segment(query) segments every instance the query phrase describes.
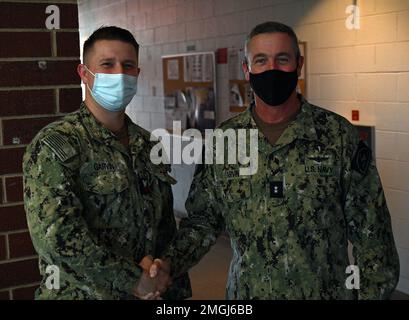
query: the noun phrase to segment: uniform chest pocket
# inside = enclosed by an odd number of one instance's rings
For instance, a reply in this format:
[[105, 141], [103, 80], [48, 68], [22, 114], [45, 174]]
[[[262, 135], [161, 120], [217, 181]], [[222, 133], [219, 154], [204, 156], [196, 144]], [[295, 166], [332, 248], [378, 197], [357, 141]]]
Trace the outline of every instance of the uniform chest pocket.
[[289, 202], [292, 210], [298, 214], [303, 222], [303, 227], [313, 230], [316, 229], [327, 229], [338, 225], [343, 221], [338, 221], [337, 217], [341, 219], [340, 210], [340, 188], [339, 179], [335, 169], [328, 174], [328, 170], [323, 173], [316, 169], [311, 172], [306, 172], [304, 164], [300, 170], [304, 170], [304, 174], [298, 175], [291, 187], [292, 198], [295, 200]]
[[251, 181], [248, 177], [236, 177], [238, 178], [233, 178], [223, 182], [220, 187], [223, 198], [226, 202], [239, 204], [243, 204], [247, 199], [251, 197], [252, 192], [251, 191], [252, 188]]
[[[298, 176], [294, 184], [295, 192], [299, 195], [327, 201], [335, 197], [338, 197], [340, 191], [340, 187], [339, 176], [335, 173], [338, 171], [334, 168], [329, 168], [332, 170], [331, 173], [310, 172], [306, 172], [302, 175]], [[302, 166], [304, 171], [306, 166]]]
[[125, 172], [113, 171], [115, 172], [102, 172], [91, 174], [81, 176], [82, 182], [85, 190], [94, 193], [102, 195], [116, 194], [122, 192], [129, 187], [129, 178]]
[[221, 201], [224, 208], [222, 212], [227, 229], [231, 237], [237, 241], [240, 239], [244, 242], [244, 239], [249, 239], [249, 235], [253, 224], [250, 217], [252, 216], [252, 187], [251, 180], [247, 177], [237, 177], [226, 180], [219, 181], [220, 184], [218, 188], [221, 196]]
[[91, 228], [122, 228], [130, 223], [132, 218], [129, 214], [129, 210], [126, 210], [126, 206], [129, 206], [129, 201], [126, 200], [129, 195], [129, 180], [125, 172], [114, 171], [112, 172], [98, 172], [98, 173], [82, 175], [81, 180], [85, 192], [81, 195], [84, 208], [84, 216]]

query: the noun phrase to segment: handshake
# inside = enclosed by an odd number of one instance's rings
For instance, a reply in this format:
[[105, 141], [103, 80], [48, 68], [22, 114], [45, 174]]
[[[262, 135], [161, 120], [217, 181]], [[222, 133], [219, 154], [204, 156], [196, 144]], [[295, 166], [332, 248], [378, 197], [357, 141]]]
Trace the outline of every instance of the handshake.
[[140, 299], [145, 300], [157, 300], [161, 299], [161, 295], [165, 293], [170, 285], [172, 284], [172, 280], [170, 276], [170, 267], [169, 263], [163, 260], [159, 259], [155, 259], [151, 256], [147, 254], [141, 261], [138, 265], [142, 268], [143, 272], [139, 280], [135, 286], [133, 290], [134, 296]]

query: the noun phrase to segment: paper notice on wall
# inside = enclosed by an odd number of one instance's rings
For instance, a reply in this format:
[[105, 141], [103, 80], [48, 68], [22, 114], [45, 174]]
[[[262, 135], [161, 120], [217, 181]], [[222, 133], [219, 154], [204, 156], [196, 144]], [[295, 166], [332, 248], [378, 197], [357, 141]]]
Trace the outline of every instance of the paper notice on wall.
[[191, 82], [191, 77], [192, 79], [191, 72], [191, 56], [186, 56], [183, 58], [184, 70], [184, 82]]
[[242, 70], [242, 62], [244, 58], [244, 49], [230, 48], [229, 47], [228, 54], [228, 61], [229, 75], [229, 79], [234, 80], [244, 80], [244, 74]]
[[167, 60], [167, 75], [169, 80], [178, 80], [179, 78], [179, 63], [178, 59]]
[[213, 55], [209, 54], [207, 54], [202, 56], [203, 62], [203, 77], [202, 81], [205, 82], [212, 82], [213, 80], [213, 74], [214, 64]]
[[209, 54], [199, 54], [197, 55], [191, 55], [184, 57], [184, 82], [213, 82], [214, 66], [213, 55]]
[[201, 82], [202, 80], [203, 74], [203, 70], [202, 59], [201, 55], [191, 55], [184, 57], [184, 78], [185, 82]]

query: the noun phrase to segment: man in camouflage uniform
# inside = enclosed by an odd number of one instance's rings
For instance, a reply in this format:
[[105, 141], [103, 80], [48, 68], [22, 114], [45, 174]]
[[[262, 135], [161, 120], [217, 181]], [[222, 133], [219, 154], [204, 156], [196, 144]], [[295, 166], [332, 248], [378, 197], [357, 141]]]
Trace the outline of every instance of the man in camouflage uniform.
[[[128, 31], [113, 26], [97, 29], [84, 44], [84, 65], [78, 66], [78, 72], [88, 89], [85, 100], [78, 111], [71, 114], [41, 130], [27, 148], [23, 162], [25, 207], [30, 232], [34, 246], [39, 255], [39, 266], [43, 280], [35, 296], [39, 299], [132, 299], [146, 287], [156, 291], [155, 283], [146, 282], [149, 277], [139, 264], [148, 254], [161, 255], [166, 245], [176, 233], [171, 186], [175, 181], [168, 173], [169, 167], [152, 164], [149, 157], [152, 146], [149, 133], [133, 123], [125, 113], [125, 107], [136, 93], [131, 86], [124, 86], [131, 93], [127, 99], [114, 96], [123, 94], [112, 90], [109, 82], [102, 83], [109, 91], [98, 91], [96, 83], [97, 77], [128, 75], [133, 79], [138, 76], [138, 44]], [[186, 273], [174, 281], [164, 298], [177, 299], [186, 298], [191, 295], [190, 283]], [[56, 289], [47, 284], [47, 278], [51, 275], [47, 269], [48, 265], [59, 267], [60, 288]], [[109, 104], [109, 97], [105, 101], [97, 98], [105, 94], [112, 95], [114, 103]], [[116, 104], [125, 105], [119, 111], [112, 111]], [[117, 87], [124, 84], [116, 82]]]
[[[347, 120], [336, 114], [312, 105], [296, 92], [295, 86], [289, 88], [289, 97], [279, 97], [289, 86], [289, 72], [295, 72], [295, 82], [299, 75], [304, 60], [299, 53], [297, 37], [291, 28], [276, 22], [268, 22], [255, 27], [246, 41], [246, 60], [243, 64], [244, 71], [254, 90], [255, 102], [246, 111], [221, 124], [220, 129], [258, 129], [258, 171], [252, 175], [240, 175], [238, 164], [207, 164], [197, 169], [186, 205], [189, 217], [181, 221], [177, 237], [161, 259], [156, 260], [150, 271], [165, 270], [175, 277], [196, 264], [215, 242], [218, 235], [225, 228], [230, 236], [233, 253], [225, 296], [229, 299], [383, 299], [391, 295], [399, 280], [399, 261], [392, 233], [390, 217], [381, 184], [370, 149], [359, 139], [357, 131]], [[345, 272], [350, 263], [348, 257], [348, 239], [353, 245], [353, 254], [360, 273], [359, 290], [347, 289], [346, 281], [350, 274]], [[267, 95], [278, 87], [283, 91], [272, 96]], [[269, 104], [264, 101], [281, 100], [285, 100], [278, 104]], [[259, 76], [265, 77], [260, 88]], [[356, 279], [350, 283], [358, 287]]]

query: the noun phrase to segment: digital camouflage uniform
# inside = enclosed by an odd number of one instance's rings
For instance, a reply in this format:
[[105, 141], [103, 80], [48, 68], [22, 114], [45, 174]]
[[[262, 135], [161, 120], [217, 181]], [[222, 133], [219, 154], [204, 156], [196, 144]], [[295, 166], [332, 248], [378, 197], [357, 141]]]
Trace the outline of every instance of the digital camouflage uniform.
[[[39, 266], [43, 280], [36, 294], [37, 299], [133, 299], [132, 290], [141, 275], [141, 268], [137, 265], [145, 255], [159, 256], [176, 232], [171, 185], [175, 180], [167, 174], [169, 167], [152, 165], [149, 156], [152, 145], [149, 133], [126, 118], [129, 136], [129, 152], [114, 135], [95, 119], [83, 103], [79, 110], [46, 127], [38, 134], [27, 148], [23, 162], [24, 182], [24, 196], [28, 225], [34, 246], [39, 255]], [[177, 299], [191, 296], [190, 281], [185, 273], [177, 280], [164, 298]], [[60, 290], [47, 290], [46, 279], [51, 273], [46, 273], [46, 267], [56, 265], [60, 271]]]
[[[225, 227], [230, 237], [233, 253], [225, 296], [230, 299], [377, 299], [388, 298], [397, 284], [399, 277], [399, 261], [392, 233], [390, 217], [379, 177], [369, 148], [359, 141], [357, 130], [343, 117], [310, 104], [300, 96], [302, 104], [300, 112], [292, 123], [287, 127], [273, 147], [259, 130], [258, 137], [258, 172], [253, 175], [239, 175], [239, 164], [206, 164], [197, 170], [186, 204], [189, 217], [181, 221], [178, 236], [164, 256], [170, 260], [173, 275], [180, 274], [199, 261], [215, 242], [218, 235]], [[353, 243], [355, 262], [360, 272], [360, 290], [346, 290], [346, 279], [353, 274], [345, 272], [348, 265], [348, 240]], [[249, 107], [246, 111], [223, 123], [220, 129], [257, 129]]]

